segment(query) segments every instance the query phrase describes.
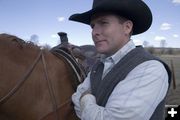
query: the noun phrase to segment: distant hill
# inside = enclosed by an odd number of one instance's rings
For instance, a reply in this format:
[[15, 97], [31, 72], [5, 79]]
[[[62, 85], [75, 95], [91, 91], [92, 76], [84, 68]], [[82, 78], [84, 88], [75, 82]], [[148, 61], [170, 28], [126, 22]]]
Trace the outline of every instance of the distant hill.
[[145, 49], [149, 51], [150, 53], [155, 54], [159, 54], [157, 55], [162, 54], [176, 55], [180, 55], [180, 48], [169, 48], [155, 47], [146, 47]]

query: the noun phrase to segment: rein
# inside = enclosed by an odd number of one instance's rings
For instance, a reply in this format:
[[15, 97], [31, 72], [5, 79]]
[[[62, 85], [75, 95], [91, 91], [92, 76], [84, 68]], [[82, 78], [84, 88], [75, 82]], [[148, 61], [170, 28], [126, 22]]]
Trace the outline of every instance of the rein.
[[42, 60], [44, 68], [45, 75], [48, 85], [48, 89], [49, 87], [48, 91], [49, 90], [52, 102], [53, 106], [53, 111], [55, 112], [56, 120], [59, 120], [58, 117], [59, 119], [57, 109], [58, 109], [56, 100], [53, 89], [52, 84], [48, 76], [47, 68], [46, 63], [44, 56], [44, 54], [42, 54]]
[[40, 52], [30, 67], [26, 72], [24, 75], [18, 82], [10, 91], [9, 93], [0, 99], [0, 105], [1, 105], [8, 101], [9, 98], [15, 94], [18, 89], [22, 86], [25, 81], [32, 72], [34, 68], [40, 59], [41, 57], [42, 51], [40, 51]]
[[0, 99], [0, 105], [4, 104], [5, 103], [16, 93], [19, 88], [20, 90], [20, 88], [30, 75], [37, 64], [42, 58], [42, 61], [45, 74], [45, 79], [46, 79], [48, 84], [48, 88], [50, 95], [53, 107], [53, 112], [55, 112], [55, 116], [56, 120], [59, 120], [58, 112], [57, 110], [59, 109], [70, 102], [72, 101], [69, 99], [63, 103], [62, 103], [58, 109], [57, 104], [53, 89], [52, 84], [48, 76], [47, 67], [44, 55], [42, 50], [41, 50], [34, 61], [29, 68], [25, 73], [24, 75], [18, 82], [10, 91], [9, 93]]

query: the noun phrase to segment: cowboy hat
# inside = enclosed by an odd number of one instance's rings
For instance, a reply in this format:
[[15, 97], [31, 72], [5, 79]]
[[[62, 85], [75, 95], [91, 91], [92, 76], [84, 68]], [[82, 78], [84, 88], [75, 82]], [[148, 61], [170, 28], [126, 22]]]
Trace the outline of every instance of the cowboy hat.
[[133, 35], [139, 34], [144, 32], [147, 30], [148, 30], [152, 23], [152, 15], [151, 11], [147, 5], [141, 0], [94, 0], [93, 3], [92, 9], [86, 12], [82, 13], [74, 14], [69, 17], [69, 21], [70, 20], [83, 23], [89, 25], [91, 20], [92, 15], [99, 12], [113, 12], [132, 21], [133, 23]]

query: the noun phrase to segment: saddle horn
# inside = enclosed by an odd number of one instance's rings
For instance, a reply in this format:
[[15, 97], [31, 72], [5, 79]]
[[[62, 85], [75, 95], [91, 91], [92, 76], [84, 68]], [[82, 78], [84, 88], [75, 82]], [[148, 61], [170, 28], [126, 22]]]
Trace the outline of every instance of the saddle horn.
[[63, 32], [59, 32], [56, 34], [58, 34], [60, 38], [61, 44], [65, 44], [69, 42], [68, 41], [67, 33]]

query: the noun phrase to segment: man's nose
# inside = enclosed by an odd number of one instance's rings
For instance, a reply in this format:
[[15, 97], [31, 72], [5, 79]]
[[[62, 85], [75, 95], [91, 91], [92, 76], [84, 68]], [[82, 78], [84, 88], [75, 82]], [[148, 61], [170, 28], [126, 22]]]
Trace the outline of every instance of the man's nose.
[[92, 29], [92, 35], [95, 36], [99, 35], [101, 32], [101, 30], [99, 26], [97, 25], [95, 25]]

